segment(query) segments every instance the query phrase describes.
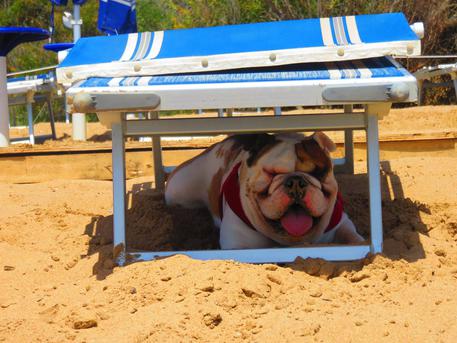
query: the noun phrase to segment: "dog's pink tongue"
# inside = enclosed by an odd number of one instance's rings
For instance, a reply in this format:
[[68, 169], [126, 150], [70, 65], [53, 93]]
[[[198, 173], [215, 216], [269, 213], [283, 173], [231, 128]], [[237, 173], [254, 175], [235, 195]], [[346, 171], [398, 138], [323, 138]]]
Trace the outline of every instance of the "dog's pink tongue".
[[313, 223], [313, 219], [302, 210], [290, 209], [281, 219], [281, 225], [290, 235], [295, 236], [299, 236], [303, 235], [312, 228]]

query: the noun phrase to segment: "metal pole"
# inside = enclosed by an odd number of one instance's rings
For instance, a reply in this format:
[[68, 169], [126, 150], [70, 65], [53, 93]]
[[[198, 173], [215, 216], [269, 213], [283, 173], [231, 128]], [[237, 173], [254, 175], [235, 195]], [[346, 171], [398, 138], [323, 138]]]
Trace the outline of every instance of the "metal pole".
[[124, 265], [125, 261], [126, 237], [125, 231], [126, 225], [125, 215], [126, 211], [126, 201], [125, 166], [125, 144], [123, 132], [123, 125], [120, 112], [116, 122], [112, 124], [112, 157], [113, 187], [113, 237], [114, 257], [119, 265]]
[[52, 110], [51, 96], [48, 96], [47, 101], [48, 110], [50, 118], [50, 122], [52, 135], [52, 139], [56, 139], [55, 119], [54, 117], [53, 108]]
[[456, 101], [457, 99], [457, 77], [454, 79], [453, 80], [454, 88], [456, 96]]
[[80, 16], [80, 5], [78, 5], [74, 4], [73, 7], [73, 33], [73, 39], [74, 43], [81, 38], [81, 28], [82, 22]]
[[[152, 146], [154, 166], [155, 186], [157, 190], [163, 191], [165, 187], [165, 177], [164, 173], [162, 157], [161, 141], [159, 135], [152, 135]], [[159, 113], [155, 111], [152, 114], [152, 119], [159, 120]]]
[[382, 252], [383, 233], [382, 228], [382, 208], [380, 180], [379, 142], [378, 139], [378, 119], [377, 114], [366, 113], [367, 123], [367, 157], [369, 185], [369, 195], [371, 238], [371, 251], [373, 254]]
[[78, 141], [86, 141], [87, 137], [86, 130], [87, 127], [86, 122], [86, 117], [84, 113], [73, 113], [72, 118], [72, 132], [73, 140]]
[[6, 56], [0, 56], [0, 147], [9, 147], [9, 115], [8, 106], [7, 83]]
[[423, 104], [424, 91], [423, 86], [424, 81], [423, 80], [419, 80], [417, 81], [418, 89], [418, 106], [422, 106]]
[[[345, 158], [344, 156], [345, 162], [344, 169], [345, 173], [352, 174], [354, 174], [354, 153], [353, 134], [353, 130], [351, 129], [345, 129], [344, 132], [344, 140]], [[344, 113], [347, 114], [353, 113], [353, 106], [351, 105], [344, 105]]]
[[[86, 115], [82, 113], [74, 113], [73, 116], [72, 136], [74, 141], [85, 141], [87, 138]], [[75, 43], [81, 38], [81, 29], [82, 21], [80, 15], [80, 5], [73, 4], [73, 39]]]
[[8, 73], [7, 75], [8, 77], [20, 75], [28, 74], [41, 71], [53, 70], [59, 65], [54, 65], [46, 67], [32, 69], [23, 71]]
[[66, 94], [64, 92], [64, 101], [65, 107], [64, 105], [65, 117], [65, 123], [68, 124], [70, 123], [70, 115], [67, 102], [66, 98]]
[[28, 117], [29, 134], [29, 138], [30, 144], [34, 145], [35, 144], [34, 129], [33, 117], [32, 106], [32, 102], [29, 101], [29, 99], [27, 99], [27, 103], [26, 105]]

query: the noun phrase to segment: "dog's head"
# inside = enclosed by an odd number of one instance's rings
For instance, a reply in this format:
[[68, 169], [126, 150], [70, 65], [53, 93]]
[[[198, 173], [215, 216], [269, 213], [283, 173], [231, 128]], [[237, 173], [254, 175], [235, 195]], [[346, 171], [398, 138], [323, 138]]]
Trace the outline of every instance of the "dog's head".
[[318, 132], [309, 137], [298, 134], [287, 134], [269, 135], [265, 134], [251, 135], [241, 135], [236, 138], [246, 152], [239, 173], [241, 202], [245, 212], [251, 222], [256, 229], [271, 239], [283, 245], [291, 245], [312, 242], [322, 234], [328, 225], [334, 206], [338, 187], [333, 172], [332, 162], [329, 153], [335, 150], [335, 144], [324, 133]]

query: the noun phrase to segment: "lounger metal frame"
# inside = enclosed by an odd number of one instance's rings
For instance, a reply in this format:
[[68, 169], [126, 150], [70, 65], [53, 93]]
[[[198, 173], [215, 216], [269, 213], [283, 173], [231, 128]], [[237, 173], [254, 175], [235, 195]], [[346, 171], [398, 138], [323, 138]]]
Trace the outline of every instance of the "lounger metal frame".
[[52, 100], [52, 95], [54, 79], [53, 77], [49, 79], [32, 78], [19, 81], [9, 82], [7, 87], [9, 99], [8, 100], [8, 106], [22, 105], [26, 104], [28, 122], [29, 140], [30, 144], [35, 144], [35, 138], [33, 118], [33, 111], [32, 107], [33, 103], [40, 101], [41, 102], [46, 102], [50, 118], [51, 134], [51, 139], [56, 139], [55, 120], [51, 102]]
[[[86, 87], [79, 83], [67, 90], [67, 97], [74, 112], [96, 112], [101, 122], [112, 129], [113, 159], [114, 253], [117, 263], [123, 265], [127, 261], [144, 260], [177, 254], [182, 254], [201, 259], [232, 259], [244, 262], [289, 262], [298, 257], [318, 257], [330, 260], [349, 260], [362, 258], [369, 253], [378, 253], [382, 251], [382, 222], [379, 161], [378, 118], [388, 114], [392, 102], [417, 101], [417, 84], [415, 79], [405, 71], [401, 77], [346, 79], [268, 81], [156, 85], [129, 85], [102, 87], [96, 85]], [[353, 173], [353, 160], [352, 130], [366, 130], [370, 221], [370, 243], [351, 246], [322, 246], [266, 249], [151, 252], [129, 252], [126, 246], [126, 233], [125, 138], [129, 136], [137, 137], [152, 136], [154, 145], [154, 161], [157, 188], [163, 184], [163, 168], [161, 159], [160, 136], [174, 136], [269, 132], [299, 132], [313, 130], [344, 130], [347, 141], [345, 160], [336, 162]], [[138, 120], [126, 120], [125, 112], [193, 109], [299, 106], [319, 106], [324, 105], [345, 105], [345, 113], [260, 116], [218, 117], [203, 118], [198, 117], [175, 119], [155, 118]], [[351, 105], [365, 105], [365, 113], [351, 112]], [[394, 66], [401, 68], [395, 61], [388, 57]]]
[[[457, 62], [452, 64], [442, 64], [435, 66], [425, 67], [415, 72], [414, 75], [417, 79], [419, 92], [419, 99], [418, 101], [421, 105], [423, 101], [423, 91], [424, 81], [430, 81], [433, 77], [445, 75], [450, 75], [454, 88], [455, 93], [457, 98]], [[435, 85], [440, 86], [440, 83]]]
[[[331, 260], [351, 260], [363, 258], [369, 253], [378, 253], [382, 251], [382, 222], [378, 130], [378, 118], [389, 111], [391, 103], [367, 104], [363, 113], [352, 113], [351, 106], [345, 106], [345, 113], [269, 116], [210, 118], [127, 120], [122, 112], [110, 113], [112, 123], [113, 193], [114, 239], [114, 250], [116, 262], [120, 265], [134, 261], [151, 259], [178, 254], [184, 254], [196, 259], [229, 259], [244, 262], [260, 263], [273, 262], [291, 262], [298, 256], [305, 258], [310, 257]], [[365, 244], [345, 246], [341, 245], [283, 248], [236, 250], [180, 251], [156, 252], [130, 252], [126, 246], [126, 189], [125, 166], [125, 138], [129, 136], [142, 136], [149, 135], [155, 137], [175, 135], [218, 134], [236, 133], [309, 131], [307, 130], [345, 130], [346, 144], [346, 158], [345, 165], [353, 171], [352, 130], [365, 130], [367, 139], [367, 152], [370, 222], [370, 241]], [[155, 162], [161, 161], [156, 144]]]

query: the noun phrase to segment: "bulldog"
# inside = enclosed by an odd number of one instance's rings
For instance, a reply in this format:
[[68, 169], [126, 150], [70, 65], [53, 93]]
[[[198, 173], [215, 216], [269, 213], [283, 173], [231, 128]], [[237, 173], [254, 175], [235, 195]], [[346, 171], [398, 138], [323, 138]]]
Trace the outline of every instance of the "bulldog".
[[330, 153], [337, 148], [328, 136], [321, 132], [317, 132], [310, 136], [292, 133], [282, 134], [256, 134], [234, 135], [212, 146], [199, 155], [178, 166], [169, 176], [165, 191], [165, 200], [168, 205], [179, 205], [187, 208], [208, 207], [216, 226], [220, 228], [220, 245], [222, 249], [262, 248], [280, 246], [300, 246], [317, 243], [360, 243], [364, 241], [343, 209], [343, 203], [334, 174]]

